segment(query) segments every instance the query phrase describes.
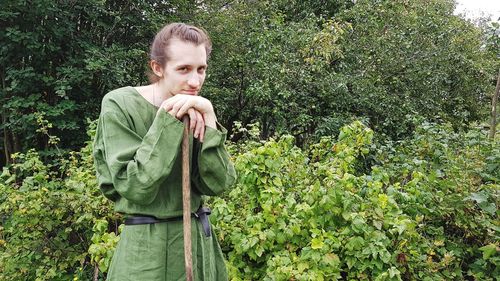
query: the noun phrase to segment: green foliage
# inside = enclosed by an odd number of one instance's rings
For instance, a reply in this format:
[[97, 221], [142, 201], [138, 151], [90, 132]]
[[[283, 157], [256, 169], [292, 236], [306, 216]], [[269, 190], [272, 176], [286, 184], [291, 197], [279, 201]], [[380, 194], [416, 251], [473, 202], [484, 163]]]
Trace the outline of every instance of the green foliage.
[[295, 147], [289, 135], [260, 144], [255, 143], [235, 157], [239, 178], [236, 187], [224, 197], [213, 199], [214, 212], [213, 221], [223, 248], [228, 257], [230, 273], [233, 280], [326, 280], [345, 279], [368, 280], [443, 280], [473, 278], [491, 281], [498, 273], [498, 240], [499, 166], [490, 164], [499, 162], [499, 142], [489, 142], [482, 131], [473, 130], [466, 134], [455, 134], [450, 127], [425, 124], [418, 127], [415, 137], [404, 142], [377, 144], [373, 142], [373, 133], [359, 122], [343, 127], [337, 141], [326, 138], [304, 150]]
[[[92, 243], [88, 249], [88, 253], [90, 254], [92, 263], [97, 265], [102, 272], [106, 272], [109, 268], [114, 251], [118, 242], [120, 238], [115, 232], [108, 233], [108, 221], [100, 219], [96, 221], [93, 230], [94, 233], [91, 239]], [[124, 225], [120, 225], [119, 231], [120, 233], [123, 226]]]
[[[500, 58], [500, 23], [499, 21], [493, 22], [495, 21], [487, 23], [483, 28], [484, 34], [485, 48], [486, 46], [487, 50], [491, 52], [494, 57], [499, 58]], [[499, 63], [497, 60], [497, 64]]]
[[[313, 1], [219, 1], [136, 1], [132, 2], [91, 0], [54, 2], [45, 0], [27, 1], [6, 0], [2, 4], [0, 23], [4, 28], [0, 32], [0, 101], [1, 105], [0, 146], [5, 154], [0, 166], [9, 161], [9, 154], [36, 148], [44, 158], [54, 154], [48, 136], [58, 136], [60, 151], [82, 146], [86, 118], [95, 119], [98, 114], [101, 97], [108, 91], [121, 86], [147, 84], [146, 77], [148, 45], [158, 28], [169, 22], [183, 21], [204, 26], [211, 34], [214, 44], [208, 77], [203, 94], [212, 100], [223, 124], [229, 128], [238, 120], [244, 125], [259, 122], [262, 140], [276, 134], [292, 134], [300, 146], [318, 141], [321, 136], [337, 135], [342, 126], [361, 118], [373, 129], [396, 139], [411, 135], [413, 126], [408, 117], [424, 117], [429, 120], [451, 122], [455, 128], [465, 126], [486, 116], [484, 106], [495, 83], [492, 79], [498, 68], [498, 23], [481, 26], [483, 30], [452, 14], [453, 2], [449, 0]], [[40, 130], [37, 113], [44, 113], [43, 119], [53, 126], [45, 132]]]
[[[466, 276], [473, 276], [477, 279], [489, 280], [498, 275], [498, 259], [486, 260], [481, 254], [482, 245], [498, 244], [499, 232], [498, 216], [500, 167], [500, 147], [498, 141], [491, 142], [486, 139], [486, 133], [474, 130], [462, 134], [454, 133], [450, 125], [436, 125], [425, 123], [416, 130], [415, 138], [394, 144], [388, 142], [385, 152], [379, 153], [378, 158], [382, 166], [387, 167], [390, 182], [397, 185], [397, 189], [391, 190], [405, 212], [419, 220], [419, 233], [428, 239], [435, 240], [427, 259], [428, 267], [434, 271], [441, 271], [444, 278], [462, 278], [461, 272]], [[490, 271], [492, 275], [484, 274]]]
[[0, 178], [0, 214], [2, 214], [0, 228], [0, 280], [68, 280], [80, 270], [76, 269], [90, 266], [87, 250], [92, 242], [107, 241], [96, 236], [96, 241], [91, 240], [93, 233], [93, 225], [100, 219], [116, 221], [116, 216], [112, 211], [111, 204], [101, 195], [96, 183], [91, 155], [91, 143], [89, 142], [81, 152], [71, 153], [68, 159], [60, 159], [61, 165], [55, 169], [41, 161], [38, 153], [31, 149], [25, 154], [14, 154], [14, 162], [9, 168], [5, 168]]
[[[54, 125], [49, 130], [51, 135], [60, 136], [62, 148], [81, 146], [86, 137], [84, 128], [86, 118], [95, 119], [98, 115], [101, 97], [107, 92], [117, 87], [145, 83], [148, 45], [157, 30], [167, 22], [177, 20], [181, 12], [193, 7], [193, 3], [182, 1], [170, 1], [161, 4], [149, 1], [137, 1], [131, 2], [94, 0], [57, 2], [44, 0], [26, 1], [2, 0], [0, 43], [0, 110], [2, 118], [2, 145], [7, 144], [2, 149], [10, 153], [24, 151], [30, 148], [46, 149], [45, 145], [49, 142], [45, 135], [37, 133], [37, 112], [43, 112], [45, 120]], [[174, 10], [178, 11], [177, 15], [171, 14]]]
[[[450, 125], [422, 124], [416, 127], [414, 138], [396, 142], [376, 138], [373, 132], [359, 121], [342, 128], [336, 140], [326, 137], [304, 149], [294, 146], [295, 139], [288, 135], [259, 142], [257, 125], [246, 127], [241, 125], [235, 130], [242, 140], [239, 144], [229, 144], [239, 176], [236, 186], [224, 196], [208, 200], [214, 212], [211, 219], [223, 250], [227, 257], [231, 280], [447, 280], [462, 279], [493, 280], [499, 273], [498, 215], [500, 168], [500, 142], [486, 140], [486, 134], [476, 129], [463, 133], [455, 133]], [[66, 160], [61, 159], [57, 167], [44, 164], [35, 151], [16, 155], [14, 164], [4, 170], [0, 178], [0, 279], [5, 280], [91, 280], [96, 266], [104, 279], [119, 237], [119, 222], [109, 203], [98, 191], [92, 165], [91, 148], [89, 141], [86, 147]], [[88, 134], [92, 138], [95, 126], [94, 121]]]
[[496, 74], [497, 70], [489, 63], [495, 60], [480, 47], [482, 43], [480, 30], [468, 22], [452, 14], [454, 6], [453, 1], [357, 1], [353, 7], [339, 15], [340, 19], [351, 23], [354, 31], [346, 38], [343, 51], [345, 58], [340, 71], [347, 76], [347, 82], [352, 102], [352, 110], [358, 115], [368, 117], [372, 127], [393, 137], [400, 138], [411, 132], [413, 128], [406, 116], [422, 116], [429, 120], [450, 122], [456, 127], [461, 127], [475, 120], [482, 120], [485, 115], [484, 107], [489, 99], [484, 93], [492, 90], [491, 76]]
[[[350, 28], [348, 24], [332, 19], [320, 19], [311, 14], [306, 15], [299, 21], [290, 21], [287, 14], [280, 10], [281, 4], [267, 1], [248, 2], [235, 1], [226, 9], [209, 10], [209, 13], [200, 15], [200, 24], [206, 26], [214, 41], [214, 50], [211, 60], [211, 67], [204, 91], [205, 95], [214, 102], [223, 121], [229, 128], [235, 120], [239, 120], [246, 124], [259, 122], [261, 129], [261, 137], [266, 138], [275, 133], [287, 132], [298, 137], [303, 143], [306, 137], [314, 134], [316, 128], [327, 123], [322, 119], [330, 118], [345, 119], [346, 113], [342, 108], [342, 101], [347, 93], [341, 82], [343, 76], [331, 70], [329, 66], [342, 58], [341, 43], [342, 39]], [[331, 129], [336, 133], [342, 124]]]
[[480, 29], [453, 14], [453, 2], [445, 0], [429, 1], [380, 1], [305, 1], [234, 1], [225, 6], [218, 1], [208, 7], [206, 14], [201, 13], [198, 22], [207, 27], [215, 42], [209, 78], [204, 93], [215, 103], [223, 122], [229, 127], [237, 119], [245, 124], [259, 122], [263, 139], [278, 133], [288, 133], [298, 138], [300, 144], [319, 136], [337, 135], [341, 127], [356, 118], [365, 118], [371, 128], [397, 139], [411, 135], [413, 127], [407, 116], [423, 117], [429, 120], [451, 122], [455, 128], [467, 126], [473, 121], [482, 120], [487, 112], [483, 109], [489, 97], [483, 93], [491, 91], [494, 85], [490, 78], [498, 73], [494, 65], [498, 59], [481, 46], [485, 42]]

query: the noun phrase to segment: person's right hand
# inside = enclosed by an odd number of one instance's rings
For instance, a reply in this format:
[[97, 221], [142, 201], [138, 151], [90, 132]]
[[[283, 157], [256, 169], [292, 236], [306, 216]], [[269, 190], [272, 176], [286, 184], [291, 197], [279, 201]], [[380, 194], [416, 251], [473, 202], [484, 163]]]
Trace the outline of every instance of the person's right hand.
[[198, 111], [202, 114], [213, 114], [214, 112], [211, 102], [207, 99], [200, 96], [182, 94], [178, 94], [169, 98], [162, 103], [161, 107], [165, 109], [168, 113], [172, 111], [175, 113], [175, 117], [180, 118], [187, 113], [189, 108], [193, 108]]
[[[172, 115], [180, 120], [185, 114], [189, 115], [192, 120], [193, 118], [192, 116], [196, 115], [195, 121], [199, 123], [198, 119], [203, 120], [203, 126], [208, 126], [212, 128], [216, 128], [216, 118], [213, 107], [211, 103], [208, 99], [199, 96], [180, 94], [178, 94], [170, 98], [169, 98], [162, 103], [160, 107], [162, 108]], [[202, 134], [204, 137], [204, 127], [203, 130], [199, 129], [198, 131], [194, 129], [193, 133], [197, 132]], [[189, 111], [190, 108], [194, 109], [196, 113], [189, 112]], [[202, 124], [198, 124], [194, 127], [199, 128], [198, 126]], [[200, 113], [202, 118], [199, 118], [199, 114], [195, 114]], [[199, 139], [202, 141], [203, 137]]]
[[203, 119], [203, 115], [198, 111], [193, 108], [189, 108], [187, 112], [189, 116], [190, 120], [190, 129], [193, 133], [193, 138], [198, 138], [200, 142], [203, 142], [204, 138], [205, 128], [205, 120]]
[[[192, 107], [187, 109], [187, 114], [189, 117], [190, 124], [189, 125], [189, 129], [193, 134], [193, 138], [198, 138], [200, 142], [203, 142], [204, 138], [205, 128], [205, 121], [202, 114], [198, 111]], [[167, 111], [167, 112], [174, 117], [182, 121], [182, 118], [184, 115], [177, 117], [178, 113], [178, 111], [173, 110], [175, 109], [171, 109]], [[168, 107], [164, 106], [165, 102], [161, 105], [161, 108], [167, 110]]]

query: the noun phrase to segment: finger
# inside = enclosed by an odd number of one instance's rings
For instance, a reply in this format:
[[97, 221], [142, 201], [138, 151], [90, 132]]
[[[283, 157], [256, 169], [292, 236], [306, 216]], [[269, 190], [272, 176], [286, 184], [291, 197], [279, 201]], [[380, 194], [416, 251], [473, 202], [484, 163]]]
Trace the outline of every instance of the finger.
[[169, 113], [173, 116], [177, 118], [177, 115], [178, 109], [177, 109], [174, 107], [172, 107], [169, 111]]
[[176, 115], [175, 116], [179, 119], [183, 117], [181, 116], [183, 116], [185, 112], [182, 114], [179, 113], [179, 111], [183, 105], [183, 101], [178, 101], [172, 105], [172, 109], [170, 109], [174, 111]]
[[167, 99], [163, 101], [162, 106], [164, 108], [168, 111], [172, 108], [174, 104], [175, 104], [179, 101], [179, 97], [175, 96], [172, 97]]
[[185, 101], [180, 107], [177, 113], [178, 116], [182, 116], [182, 115], [186, 114], [187, 111], [191, 108], [192, 108], [192, 101], [188, 100], [185, 100]]
[[196, 111], [197, 116], [197, 120], [199, 128], [198, 138], [200, 141], [201, 142], [203, 140], [205, 127], [205, 123], [203, 118], [200, 112], [198, 111]]
[[200, 120], [196, 120], [196, 127], [194, 133], [194, 137], [199, 139], [200, 135], [200, 133], [202, 125], [202, 121]]
[[[171, 98], [170, 98], [166, 101], [166, 105], [169, 109], [173, 109], [176, 113], [176, 114], [178, 113], [180, 109], [186, 101], [187, 100], [177, 97], [179, 96], [175, 96]], [[181, 118], [183, 114], [181, 115], [175, 117]]]
[[165, 104], [167, 105], [163, 105], [162, 107], [165, 111], [170, 112], [172, 108], [172, 105], [170, 104]]
[[190, 120], [190, 129], [192, 132], [195, 128], [197, 116], [194, 109], [193, 108], [189, 108], [188, 113]]
[[175, 118], [176, 118], [176, 113], [172, 110], [171, 110], [167, 112], [169, 113], [169, 114]]
[[199, 138], [200, 142], [203, 142], [204, 140], [205, 128], [205, 124], [206, 123], [202, 122], [203, 123], [201, 127]]
[[197, 119], [198, 122], [199, 120], [199, 135], [198, 140], [199, 138], [200, 142], [203, 142], [204, 138], [205, 128], [205, 123], [202, 114], [198, 111], [196, 111]]
[[170, 100], [166, 100], [162, 102], [160, 106], [163, 109], [168, 112], [169, 112], [171, 108], [171, 104]]

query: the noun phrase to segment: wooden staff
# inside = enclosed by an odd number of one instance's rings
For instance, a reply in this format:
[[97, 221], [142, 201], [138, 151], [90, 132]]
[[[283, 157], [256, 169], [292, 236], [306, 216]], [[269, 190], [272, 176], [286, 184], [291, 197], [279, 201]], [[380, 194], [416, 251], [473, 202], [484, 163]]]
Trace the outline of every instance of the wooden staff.
[[182, 146], [182, 186], [183, 208], [183, 223], [184, 245], [185, 264], [186, 278], [187, 281], [193, 281], [192, 260], [192, 254], [191, 247], [192, 249], [191, 234], [191, 218], [190, 195], [190, 181], [189, 148], [189, 118], [186, 114], [183, 118], [184, 128]]

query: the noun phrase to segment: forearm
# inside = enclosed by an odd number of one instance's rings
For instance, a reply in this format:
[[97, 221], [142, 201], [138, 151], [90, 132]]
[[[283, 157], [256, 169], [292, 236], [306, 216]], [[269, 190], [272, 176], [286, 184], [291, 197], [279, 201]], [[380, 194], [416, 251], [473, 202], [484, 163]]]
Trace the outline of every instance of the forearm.
[[146, 135], [142, 138], [127, 126], [124, 121], [119, 119], [116, 114], [107, 114], [102, 117], [103, 121], [104, 144], [107, 162], [109, 169], [112, 182], [116, 191], [124, 198], [138, 204], [146, 204], [154, 199], [158, 190], [158, 182], [169, 174], [176, 157], [176, 152], [181, 141], [183, 128], [181, 123], [164, 112], [158, 112], [156, 117]]
[[224, 147], [227, 131], [222, 127], [220, 125], [218, 129], [207, 127], [207, 130], [205, 142], [201, 143], [195, 142], [193, 149], [194, 149], [193, 162], [193, 181], [194, 185], [201, 194], [213, 196], [221, 193], [234, 183], [236, 176], [233, 164], [231, 163], [229, 155]]

